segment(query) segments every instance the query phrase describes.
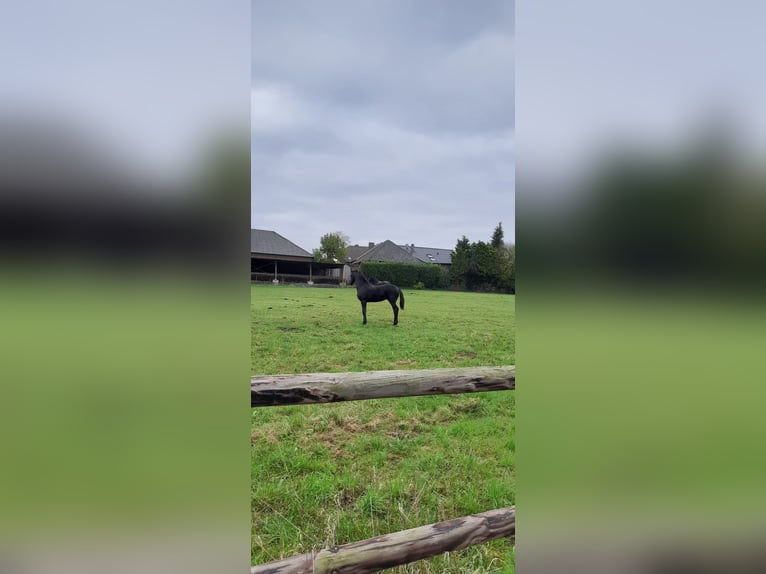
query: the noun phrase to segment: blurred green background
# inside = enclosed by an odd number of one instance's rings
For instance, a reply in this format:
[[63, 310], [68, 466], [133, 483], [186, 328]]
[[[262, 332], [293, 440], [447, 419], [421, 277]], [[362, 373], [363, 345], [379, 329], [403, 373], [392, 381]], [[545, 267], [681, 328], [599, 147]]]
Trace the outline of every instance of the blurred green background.
[[210, 1], [106, 3], [80, 0], [63, 4], [45, 1], [4, 6], [0, 25], [0, 259], [0, 572], [163, 572], [243, 572], [249, 565], [249, 459], [248, 455], [249, 291], [247, 252], [250, 196], [249, 100], [250, 2], [219, 3]]
[[518, 510], [517, 567], [519, 572], [715, 572], [762, 571], [766, 470], [763, 453], [766, 430], [763, 357], [766, 346], [766, 307], [763, 296], [766, 244], [766, 117], [764, 76], [756, 71], [766, 7], [754, 2], [620, 2], [543, 0], [517, 4], [516, 182], [517, 186], [517, 460]]

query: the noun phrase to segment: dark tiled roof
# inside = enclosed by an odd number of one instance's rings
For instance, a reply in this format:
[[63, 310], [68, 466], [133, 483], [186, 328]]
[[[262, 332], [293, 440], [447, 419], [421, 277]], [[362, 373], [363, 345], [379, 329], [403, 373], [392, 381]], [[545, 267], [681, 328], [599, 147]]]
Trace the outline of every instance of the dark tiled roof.
[[349, 245], [351, 246], [347, 246], [346, 253], [346, 260], [355, 261], [357, 258], [370, 249], [370, 246]]
[[368, 249], [360, 255], [355, 258], [354, 261], [375, 261], [405, 263], [420, 263], [422, 262], [406, 251], [389, 240], [387, 240]]
[[399, 247], [401, 247], [420, 261], [428, 263], [436, 263], [448, 265], [451, 264], [452, 249], [440, 249], [436, 248], [420, 247], [412, 245], [404, 245]]
[[273, 231], [255, 229], [251, 229], [251, 253], [256, 253], [270, 255], [280, 255], [284, 256], [313, 258], [312, 254], [306, 251], [277, 233]]

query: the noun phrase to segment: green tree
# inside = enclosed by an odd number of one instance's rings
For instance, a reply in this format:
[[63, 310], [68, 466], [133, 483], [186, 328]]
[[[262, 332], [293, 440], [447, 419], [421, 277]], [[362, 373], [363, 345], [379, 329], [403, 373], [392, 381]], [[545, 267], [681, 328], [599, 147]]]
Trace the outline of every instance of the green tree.
[[491, 243], [480, 241], [472, 245], [473, 252], [472, 265], [469, 270], [469, 274], [471, 288], [494, 289], [499, 278], [497, 251]]
[[504, 233], [500, 222], [495, 229], [490, 242], [479, 241], [472, 243], [464, 236], [458, 241], [454, 250], [449, 276], [450, 284], [461, 289], [474, 290], [500, 291], [508, 293], [515, 293], [515, 245], [503, 243]]
[[313, 250], [314, 260], [318, 262], [341, 262], [345, 260], [349, 239], [346, 235], [339, 231], [324, 234], [320, 240], [320, 247]]
[[450, 269], [450, 283], [454, 286], [461, 288], [466, 288], [466, 275], [471, 257], [471, 245], [467, 237], [463, 236], [458, 240], [452, 257]]
[[495, 252], [494, 271], [490, 279], [493, 288], [506, 292], [511, 292], [511, 277], [513, 273], [512, 255], [509, 251], [509, 246], [504, 243], [504, 232], [502, 226], [502, 221], [496, 227], [493, 233], [491, 241], [491, 245]]
[[507, 293], [515, 293], [515, 245], [509, 243], [503, 245], [499, 253], [500, 269], [498, 284], [500, 290]]
[[502, 227], [502, 221], [496, 227], [493, 233], [491, 241], [491, 245], [499, 252], [504, 245], [504, 233]]

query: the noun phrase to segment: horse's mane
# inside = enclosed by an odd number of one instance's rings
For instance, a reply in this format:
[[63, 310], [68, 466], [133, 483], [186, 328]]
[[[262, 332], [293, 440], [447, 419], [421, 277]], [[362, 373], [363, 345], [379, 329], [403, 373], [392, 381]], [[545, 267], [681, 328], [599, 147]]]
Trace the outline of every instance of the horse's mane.
[[385, 285], [392, 284], [387, 281], [382, 281], [372, 277], [368, 277], [359, 269], [355, 269], [356, 273], [370, 286]]

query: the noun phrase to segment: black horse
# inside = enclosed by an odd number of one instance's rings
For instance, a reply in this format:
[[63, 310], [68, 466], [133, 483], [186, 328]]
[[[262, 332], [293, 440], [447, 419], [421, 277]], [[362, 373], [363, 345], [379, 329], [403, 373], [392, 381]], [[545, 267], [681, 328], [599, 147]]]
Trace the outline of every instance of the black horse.
[[399, 309], [396, 303], [397, 296], [402, 310], [405, 306], [403, 291], [395, 285], [385, 282], [381, 282], [374, 284], [369, 280], [358, 270], [352, 270], [349, 285], [356, 285], [357, 292], [357, 296], [361, 303], [363, 316], [363, 324], [367, 324], [366, 307], [368, 302], [378, 302], [386, 300], [391, 304], [394, 315], [394, 320], [393, 325], [397, 325]]

